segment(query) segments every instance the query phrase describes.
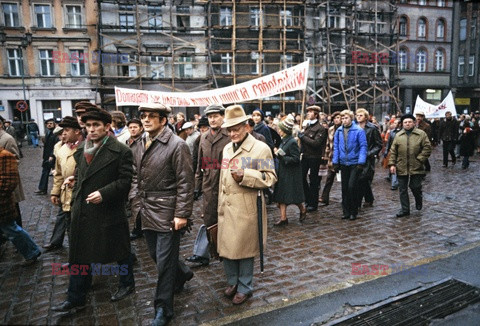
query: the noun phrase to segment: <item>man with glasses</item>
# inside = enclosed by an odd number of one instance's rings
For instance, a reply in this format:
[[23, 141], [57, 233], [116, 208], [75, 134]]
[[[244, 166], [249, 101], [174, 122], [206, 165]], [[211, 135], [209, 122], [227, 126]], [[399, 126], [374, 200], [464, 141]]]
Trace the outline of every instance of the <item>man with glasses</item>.
[[192, 278], [193, 274], [185, 264], [179, 261], [179, 250], [181, 233], [188, 228], [193, 208], [194, 176], [192, 166], [192, 158], [187, 144], [166, 126], [168, 117], [172, 109], [166, 105], [153, 103], [143, 105], [139, 107], [141, 121], [146, 132], [140, 141], [133, 143], [131, 147], [134, 154], [134, 175], [132, 187], [129, 197], [132, 204], [132, 215], [135, 219], [138, 213], [141, 217], [142, 227], [150, 255], [156, 264], [158, 275], [157, 287], [154, 301], [155, 317], [152, 325], [165, 325], [173, 317], [174, 311], [173, 304], [174, 292], [182, 289], [185, 282]]

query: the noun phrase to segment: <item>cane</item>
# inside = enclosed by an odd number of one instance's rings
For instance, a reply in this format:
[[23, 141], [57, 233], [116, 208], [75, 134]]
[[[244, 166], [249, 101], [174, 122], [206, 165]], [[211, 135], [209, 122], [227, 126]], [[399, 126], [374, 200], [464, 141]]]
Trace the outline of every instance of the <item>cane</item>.
[[264, 267], [263, 244], [263, 217], [262, 196], [262, 191], [260, 190], [258, 191], [257, 200], [258, 224], [259, 245], [260, 255], [260, 266], [261, 272], [263, 275]]

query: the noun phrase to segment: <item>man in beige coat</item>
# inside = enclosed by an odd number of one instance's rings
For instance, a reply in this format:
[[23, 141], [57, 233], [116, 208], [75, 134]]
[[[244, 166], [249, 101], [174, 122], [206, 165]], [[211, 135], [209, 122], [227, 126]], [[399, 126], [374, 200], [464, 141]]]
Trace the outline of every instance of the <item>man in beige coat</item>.
[[70, 221], [70, 215], [72, 194], [73, 188], [63, 183], [69, 178], [73, 178], [76, 166], [74, 155], [78, 146], [83, 139], [81, 128], [76, 118], [69, 116], [65, 116], [59, 125], [63, 129], [62, 136], [62, 140], [54, 146], [61, 146], [54, 151], [56, 159], [55, 162], [55, 170], [53, 182], [53, 186], [51, 192], [51, 202], [55, 205], [60, 206], [53, 232], [49, 243], [43, 246], [48, 252], [62, 247], [65, 233], [69, 229]]
[[[256, 201], [259, 190], [271, 187], [277, 180], [273, 158], [270, 148], [262, 142], [257, 140], [247, 132], [246, 124], [248, 119], [242, 107], [234, 104], [226, 109], [224, 125], [232, 142], [225, 146], [221, 166], [218, 207], [218, 254], [223, 258], [225, 271], [229, 285], [224, 293], [227, 297], [233, 297], [232, 304], [242, 304], [251, 296], [252, 292], [254, 257], [259, 254], [259, 236], [257, 220], [258, 216]], [[267, 213], [262, 191], [263, 244], [266, 245], [267, 223]]]

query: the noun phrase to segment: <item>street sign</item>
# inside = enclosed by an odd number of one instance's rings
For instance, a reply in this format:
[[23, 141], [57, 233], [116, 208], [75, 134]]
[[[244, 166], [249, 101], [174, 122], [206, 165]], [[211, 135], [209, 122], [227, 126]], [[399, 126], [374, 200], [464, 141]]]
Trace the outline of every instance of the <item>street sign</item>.
[[16, 105], [16, 109], [20, 111], [21, 112], [23, 112], [27, 110], [28, 109], [28, 105], [26, 101], [20, 100], [22, 101], [17, 101]]

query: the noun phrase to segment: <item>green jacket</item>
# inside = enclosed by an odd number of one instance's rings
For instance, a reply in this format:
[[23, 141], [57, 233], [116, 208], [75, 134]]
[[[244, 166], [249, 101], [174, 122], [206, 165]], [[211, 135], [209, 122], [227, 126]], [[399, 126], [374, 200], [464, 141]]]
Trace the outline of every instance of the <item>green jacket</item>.
[[431, 144], [426, 133], [423, 131], [415, 127], [409, 137], [404, 130], [399, 131], [395, 136], [390, 152], [389, 166], [396, 166], [397, 175], [402, 176], [420, 174], [425, 174], [424, 167], [425, 162], [431, 154]]

